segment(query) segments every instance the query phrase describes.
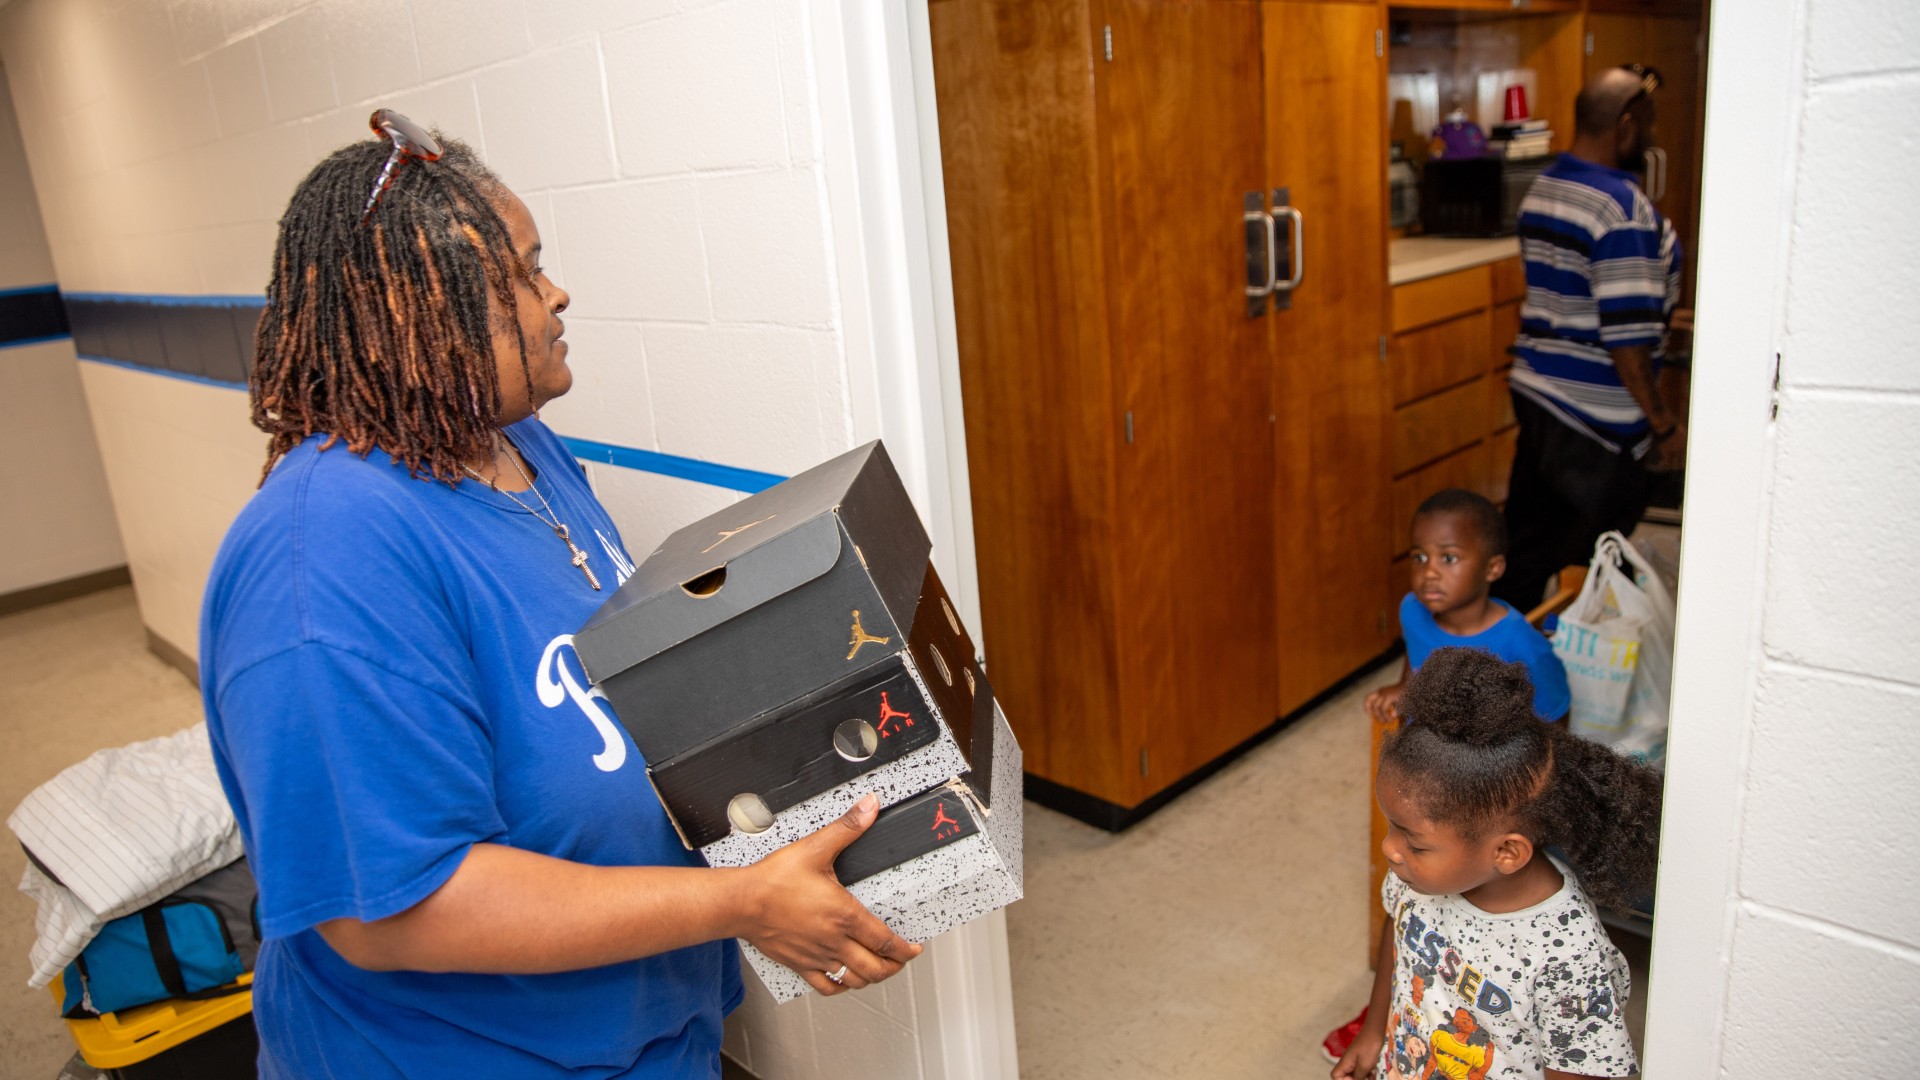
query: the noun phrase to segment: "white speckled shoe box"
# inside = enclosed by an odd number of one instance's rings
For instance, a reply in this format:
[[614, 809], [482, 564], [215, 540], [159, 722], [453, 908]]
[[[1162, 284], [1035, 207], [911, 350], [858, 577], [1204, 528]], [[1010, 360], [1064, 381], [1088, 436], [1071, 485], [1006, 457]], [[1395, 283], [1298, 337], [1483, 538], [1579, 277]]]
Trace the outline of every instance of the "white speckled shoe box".
[[822, 798], [874, 793], [888, 806], [968, 771], [973, 760], [974, 648], [931, 564], [929, 539], [883, 448], [875, 442], [825, 463], [672, 534], [575, 636], [576, 653], [645, 757], [649, 776], [683, 842], [723, 866], [749, 862], [831, 820]]
[[[920, 943], [1019, 900], [1023, 893], [1022, 753], [996, 703], [993, 712], [991, 789], [988, 806], [946, 784], [924, 793], [927, 797], [951, 791], [954, 797], [933, 799], [941, 814], [934, 819], [959, 835], [954, 841], [851, 883], [848, 890], [903, 938]], [[742, 941], [742, 954], [777, 1002], [789, 1001], [812, 990], [797, 974]], [[860, 796], [836, 790], [820, 797], [822, 824], [839, 816]]]

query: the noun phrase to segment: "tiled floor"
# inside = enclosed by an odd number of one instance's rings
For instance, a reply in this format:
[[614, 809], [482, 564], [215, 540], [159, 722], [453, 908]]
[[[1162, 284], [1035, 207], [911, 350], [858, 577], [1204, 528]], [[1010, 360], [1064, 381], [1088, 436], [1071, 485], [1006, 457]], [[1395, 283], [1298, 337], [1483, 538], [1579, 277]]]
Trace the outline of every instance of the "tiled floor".
[[[1116, 837], [1032, 805], [1027, 816], [1027, 898], [1008, 912], [1022, 1076], [1030, 1080], [1288, 1079], [1326, 1076], [1316, 1048], [1321, 1034], [1357, 1011], [1370, 985], [1365, 963], [1367, 740], [1358, 699], [1391, 671], [1367, 679], [1133, 829]], [[96, 749], [170, 732], [200, 719], [199, 697], [189, 681], [148, 653], [131, 591], [125, 587], [0, 619], [0, 812], [9, 811], [32, 787]], [[15, 977], [0, 980], [0, 1074], [32, 1080], [54, 1077], [73, 1049], [44, 992], [25, 988], [25, 955], [32, 936], [32, 906], [24, 897], [0, 895], [0, 957]], [[24, 858], [11, 840], [0, 842], [0, 884], [18, 881]], [[1628, 949], [1636, 959], [1634, 1024], [1645, 976], [1644, 947]]]

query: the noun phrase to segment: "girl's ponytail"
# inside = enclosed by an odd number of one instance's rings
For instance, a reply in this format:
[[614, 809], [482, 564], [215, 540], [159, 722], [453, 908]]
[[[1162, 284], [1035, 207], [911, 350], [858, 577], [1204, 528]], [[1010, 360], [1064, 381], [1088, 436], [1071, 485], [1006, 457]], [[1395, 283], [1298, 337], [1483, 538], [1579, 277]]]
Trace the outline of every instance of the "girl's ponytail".
[[1619, 911], [1651, 893], [1657, 856], [1662, 777], [1652, 769], [1541, 721], [1532, 711], [1532, 687], [1523, 664], [1504, 662], [1476, 648], [1435, 649], [1410, 680], [1398, 706], [1406, 723], [1383, 748], [1380, 767], [1417, 782], [1422, 810], [1429, 817], [1477, 835], [1496, 824], [1526, 834], [1538, 848], [1558, 846], [1597, 905]]
[[1530, 811], [1543, 834], [1560, 847], [1596, 905], [1620, 911], [1652, 895], [1657, 859], [1662, 803], [1663, 777], [1650, 767], [1556, 727], [1553, 731], [1554, 776]]

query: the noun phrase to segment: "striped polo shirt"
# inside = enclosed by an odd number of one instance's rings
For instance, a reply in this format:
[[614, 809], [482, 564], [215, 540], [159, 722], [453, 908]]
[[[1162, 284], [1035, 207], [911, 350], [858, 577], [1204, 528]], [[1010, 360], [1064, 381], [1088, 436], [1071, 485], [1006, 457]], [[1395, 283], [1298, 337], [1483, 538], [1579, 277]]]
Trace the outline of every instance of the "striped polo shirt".
[[1648, 419], [1618, 378], [1609, 349], [1648, 345], [1658, 360], [1680, 286], [1680, 254], [1673, 228], [1641, 190], [1631, 174], [1563, 154], [1534, 181], [1522, 203], [1518, 223], [1528, 288], [1513, 352], [1512, 388], [1611, 450], [1630, 447], [1637, 458], [1651, 447]]

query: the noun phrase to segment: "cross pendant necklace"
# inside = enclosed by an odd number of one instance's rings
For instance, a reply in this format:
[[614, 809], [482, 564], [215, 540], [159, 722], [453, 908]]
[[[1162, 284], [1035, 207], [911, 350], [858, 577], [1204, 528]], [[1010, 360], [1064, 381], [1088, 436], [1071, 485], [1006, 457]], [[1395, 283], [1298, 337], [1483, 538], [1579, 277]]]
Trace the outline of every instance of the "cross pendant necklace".
[[[570, 563], [581, 570], [593, 591], [602, 591], [601, 583], [588, 564], [589, 555], [572, 541], [568, 526], [560, 521], [550, 505], [521, 464], [516, 454], [509, 452], [508, 457], [546, 511], [544, 516], [532, 506], [511, 492], [498, 488], [497, 483], [493, 484], [494, 489], [505, 495], [542, 523], [552, 529], [567, 547], [570, 555]], [[488, 481], [469, 466], [463, 466], [470, 475], [483, 482]]]

